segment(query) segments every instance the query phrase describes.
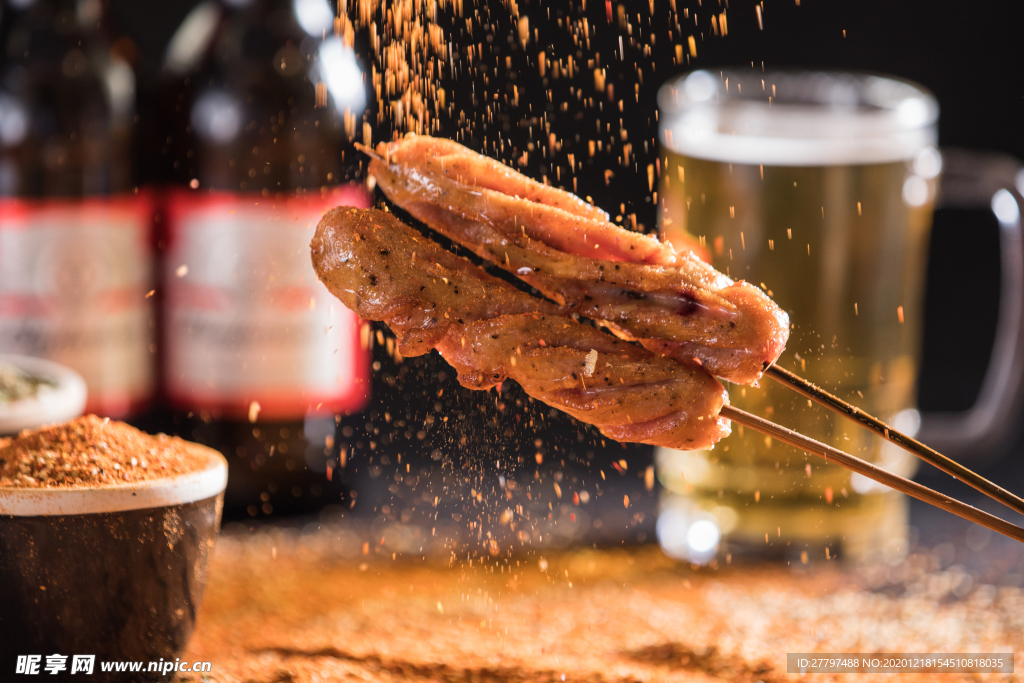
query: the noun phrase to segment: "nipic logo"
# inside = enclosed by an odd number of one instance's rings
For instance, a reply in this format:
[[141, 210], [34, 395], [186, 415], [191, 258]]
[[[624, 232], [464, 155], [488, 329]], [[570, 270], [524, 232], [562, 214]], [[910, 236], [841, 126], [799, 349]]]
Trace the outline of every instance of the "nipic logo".
[[[16, 674], [31, 675], [39, 675], [41, 667], [46, 674], [55, 675], [68, 670], [68, 656], [58, 654], [46, 655], [46, 663], [42, 665], [42, 655], [18, 655], [16, 663]], [[80, 673], [90, 675], [94, 673], [95, 655], [72, 655], [71, 660], [70, 674]]]
[[42, 655], [18, 655], [15, 674], [21, 674], [34, 675], [39, 673], [41, 659]]
[[[68, 656], [59, 654], [45, 655], [45, 664], [43, 655], [18, 655], [16, 662], [15, 674], [24, 675], [38, 675], [45, 674], [56, 675], [61, 673], [93, 675], [96, 664], [96, 655], [74, 655], [70, 657], [70, 671], [68, 671]], [[157, 672], [165, 675], [171, 672], [210, 672], [212, 668], [211, 662], [197, 661], [191, 664], [180, 659], [143, 662], [145, 661], [102, 661], [99, 668], [103, 672]]]

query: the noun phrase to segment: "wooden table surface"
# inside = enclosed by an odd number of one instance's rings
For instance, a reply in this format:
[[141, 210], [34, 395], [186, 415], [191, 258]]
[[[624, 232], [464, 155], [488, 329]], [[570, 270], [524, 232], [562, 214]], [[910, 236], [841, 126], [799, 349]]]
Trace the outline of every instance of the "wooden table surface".
[[[897, 680], [896, 674], [802, 675], [786, 674], [786, 652], [1002, 652], [1020, 650], [1024, 644], [1024, 590], [980, 583], [956, 566], [944, 568], [931, 554], [915, 554], [896, 564], [854, 569], [823, 561], [800, 567], [729, 567], [699, 570], [670, 561], [655, 547], [532, 554], [470, 562], [463, 558], [404, 560], [377, 553], [337, 552], [340, 540], [326, 529], [313, 535], [273, 528], [259, 533], [224, 535], [219, 539], [206, 595], [186, 659], [212, 661], [211, 675], [184, 675], [178, 680], [226, 683], [317, 683], [327, 681], [617, 681], [764, 681]], [[1017, 674], [919, 676], [917, 680], [1024, 681], [1024, 657], [1016, 656]]]

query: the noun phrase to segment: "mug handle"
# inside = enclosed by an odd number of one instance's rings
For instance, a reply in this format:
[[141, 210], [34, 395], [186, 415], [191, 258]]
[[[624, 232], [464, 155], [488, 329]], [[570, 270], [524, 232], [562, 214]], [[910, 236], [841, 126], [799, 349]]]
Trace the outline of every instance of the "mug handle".
[[964, 412], [922, 412], [917, 439], [947, 455], [980, 464], [992, 459], [998, 447], [1014, 434], [1024, 393], [1022, 389], [1024, 374], [1024, 240], [1022, 236], [1021, 211], [1024, 199], [1015, 182], [1024, 170], [1018, 159], [1002, 154], [945, 147], [942, 151], [943, 168], [936, 208], [990, 209], [998, 219], [1001, 269], [1001, 290], [995, 339], [989, 363], [975, 404]]

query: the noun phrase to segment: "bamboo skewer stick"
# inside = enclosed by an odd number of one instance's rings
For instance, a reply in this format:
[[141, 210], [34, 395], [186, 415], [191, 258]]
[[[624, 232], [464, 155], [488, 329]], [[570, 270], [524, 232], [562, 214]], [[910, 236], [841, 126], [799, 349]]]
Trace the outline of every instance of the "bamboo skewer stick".
[[[783, 442], [833, 461], [874, 480], [1020, 541], [1024, 543], [1024, 529], [911, 481], [888, 472], [872, 464], [763, 419], [727, 405], [722, 411], [723, 416], [762, 432]], [[885, 423], [792, 373], [774, 365], [764, 369], [766, 374], [812, 400], [859, 423], [879, 435], [1017, 512], [1024, 514], [1024, 500], [914, 439], [890, 427]], [[390, 159], [384, 159], [369, 147], [356, 143], [356, 147], [367, 156], [390, 164]]]
[[1019, 513], [1024, 514], [1024, 500], [915, 439], [896, 430], [880, 420], [787, 370], [774, 365], [765, 370], [765, 374], [775, 380], [788, 386], [804, 396], [860, 424], [873, 432], [968, 485]]
[[892, 473], [868, 462], [769, 421], [726, 404], [721, 411], [721, 416], [743, 425], [790, 445], [838, 464], [875, 481], [1021, 542], [1024, 543], [1024, 529], [983, 511]]

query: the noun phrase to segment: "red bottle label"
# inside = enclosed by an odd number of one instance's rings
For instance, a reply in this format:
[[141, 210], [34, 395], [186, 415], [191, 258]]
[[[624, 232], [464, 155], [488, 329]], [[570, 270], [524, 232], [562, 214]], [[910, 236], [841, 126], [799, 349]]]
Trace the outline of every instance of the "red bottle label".
[[146, 195], [76, 200], [0, 200], [0, 351], [48, 358], [77, 370], [85, 378], [88, 388], [87, 411], [115, 417], [124, 417], [152, 398], [155, 387], [155, 331], [153, 301], [147, 294], [154, 288], [155, 270], [151, 232], [152, 203]]
[[369, 197], [359, 186], [346, 186], [330, 192], [281, 198], [179, 191], [170, 198], [167, 217], [168, 235], [163, 277], [165, 296], [165, 339], [164, 379], [170, 400], [182, 409], [209, 410], [228, 417], [246, 417], [258, 405], [260, 419], [298, 419], [309, 413], [351, 412], [360, 409], [368, 397], [369, 355], [360, 342], [360, 319], [327, 292], [312, 268], [308, 244], [324, 211], [338, 205], [369, 207]]

